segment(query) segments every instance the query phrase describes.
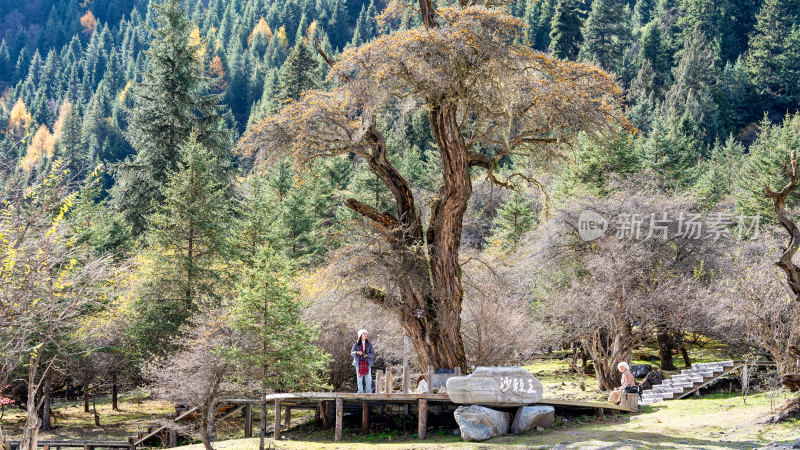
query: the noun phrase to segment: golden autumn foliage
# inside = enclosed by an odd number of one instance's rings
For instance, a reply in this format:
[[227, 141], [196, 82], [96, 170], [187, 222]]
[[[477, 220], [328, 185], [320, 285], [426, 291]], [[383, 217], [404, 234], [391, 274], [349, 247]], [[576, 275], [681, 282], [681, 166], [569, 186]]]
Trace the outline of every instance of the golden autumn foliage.
[[132, 86], [133, 85], [131, 81], [129, 80], [120, 92], [118, 96], [118, 101], [120, 102], [124, 102], [127, 97], [127, 95]]
[[42, 124], [36, 132], [28, 145], [26, 155], [20, 162], [20, 164], [26, 172], [33, 169], [38, 162], [44, 157], [52, 157], [54, 153], [56, 139], [47, 126]]
[[221, 93], [226, 91], [228, 86], [228, 82], [225, 78], [227, 74], [225, 70], [223, 60], [216, 54], [209, 63], [208, 74], [209, 76], [217, 81], [217, 85], [214, 89], [215, 93]]
[[273, 36], [273, 32], [266, 21], [262, 16], [248, 37], [247, 43], [248, 47], [249, 47], [254, 36], [259, 35], [263, 35], [267, 41], [271, 40]]
[[61, 135], [64, 119], [71, 106], [71, 102], [64, 102], [59, 109], [59, 114], [53, 128], [52, 133], [46, 125], [42, 124], [31, 139], [27, 149], [25, 157], [19, 162], [25, 171], [30, 171], [44, 158], [53, 158], [56, 144]]
[[7, 137], [18, 143], [24, 140], [28, 134], [28, 130], [32, 122], [32, 117], [25, 104], [22, 99], [18, 99], [14, 106], [13, 106], [9, 115], [8, 125], [5, 133]]
[[305, 36], [306, 43], [308, 43], [311, 39], [315, 37], [318, 26], [317, 20], [313, 20], [309, 26], [306, 31]]
[[281, 44], [285, 51], [288, 51], [289, 46], [289, 42], [286, 31], [285, 26], [281, 26], [281, 27], [278, 31], [276, 36]]
[[80, 22], [83, 27], [83, 32], [87, 35], [91, 35], [94, 31], [97, 25], [97, 21], [91, 10], [87, 10], [87, 12], [80, 18]]
[[194, 56], [196, 60], [200, 62], [204, 61], [206, 50], [201, 37], [199, 28], [196, 24], [190, 34], [188, 43], [189, 47], [194, 49]]
[[308, 91], [301, 101], [290, 104], [279, 114], [269, 117], [256, 126], [239, 145], [247, 153], [259, 153], [259, 158], [291, 150], [302, 159], [352, 152], [361, 154], [368, 145], [363, 140], [364, 122], [400, 100], [409, 108], [431, 107], [446, 98], [456, 104], [458, 116], [474, 118], [469, 130], [463, 129], [467, 148], [480, 144], [485, 150], [494, 149], [495, 157], [512, 152], [541, 150], [549, 143], [567, 141], [582, 130], [596, 135], [616, 123], [624, 122], [621, 107], [622, 91], [610, 75], [595, 66], [559, 60], [517, 43], [526, 41], [523, 21], [498, 11], [475, 6], [463, 9], [445, 8], [438, 12], [443, 25], [433, 29], [417, 28], [382, 36], [365, 45], [345, 51], [332, 68], [330, 76], [339, 80], [340, 86], [328, 92]]

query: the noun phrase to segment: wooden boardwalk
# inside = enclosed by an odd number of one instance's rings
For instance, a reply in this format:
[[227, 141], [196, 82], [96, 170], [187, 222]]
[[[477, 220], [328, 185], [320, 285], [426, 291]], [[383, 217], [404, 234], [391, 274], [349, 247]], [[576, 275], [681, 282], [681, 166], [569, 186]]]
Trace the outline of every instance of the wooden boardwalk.
[[[418, 436], [421, 440], [426, 438], [428, 405], [433, 404], [455, 405], [447, 394], [415, 393], [374, 393], [368, 394], [324, 392], [302, 392], [298, 393], [284, 393], [267, 395], [265, 401], [275, 403], [275, 416], [274, 439], [280, 439], [281, 410], [285, 409], [284, 421], [288, 427], [292, 409], [308, 409], [315, 410], [317, 419], [322, 420], [324, 426], [330, 426], [328, 405], [335, 405], [335, 440], [341, 442], [345, 404], [360, 407], [362, 415], [362, 433], [367, 433], [369, 428], [369, 408], [384, 405], [417, 405], [418, 417]], [[639, 410], [606, 402], [544, 398], [534, 404], [553, 406], [556, 410], [576, 412], [592, 412], [601, 417], [605, 411], [632, 413]], [[259, 402], [259, 399], [230, 399], [231, 402]]]

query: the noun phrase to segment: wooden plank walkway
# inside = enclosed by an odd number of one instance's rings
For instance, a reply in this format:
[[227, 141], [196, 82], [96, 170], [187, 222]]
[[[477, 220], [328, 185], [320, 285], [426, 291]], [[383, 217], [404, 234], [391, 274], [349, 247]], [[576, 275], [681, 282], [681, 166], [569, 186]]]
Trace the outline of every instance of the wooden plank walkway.
[[[305, 392], [297, 393], [281, 393], [267, 395], [265, 399], [268, 403], [279, 399], [284, 406], [291, 405], [299, 408], [306, 407], [315, 407], [319, 401], [335, 401], [340, 398], [347, 402], [383, 402], [397, 404], [413, 404], [422, 399], [432, 402], [453, 403], [447, 394], [424, 394], [410, 393], [406, 394], [398, 393], [387, 394], [383, 393], [378, 394], [374, 393], [369, 394], [349, 393]], [[607, 402], [595, 402], [580, 400], [543, 398], [534, 404], [543, 405], [548, 405], [565, 409], [593, 409], [600, 408], [625, 412], [636, 412], [639, 410]], [[230, 402], [259, 402], [259, 399], [229, 399]]]
[[[362, 432], [366, 433], [368, 429], [368, 409], [371, 404], [418, 404], [418, 433], [419, 439], [425, 439], [427, 424], [427, 413], [429, 404], [434, 403], [455, 405], [447, 394], [415, 393], [372, 393], [368, 394], [324, 392], [273, 393], [265, 397], [266, 402], [274, 402], [275, 414], [274, 439], [280, 439], [281, 408], [285, 408], [287, 427], [292, 409], [314, 409], [318, 418], [322, 419], [324, 425], [328, 426], [327, 419], [328, 415], [324, 410], [324, 404], [335, 403], [335, 441], [341, 441], [342, 437], [343, 417], [345, 403], [352, 404], [359, 404], [362, 412]], [[560, 410], [579, 411], [591, 411], [602, 417], [606, 410], [627, 413], [638, 412], [638, 409], [606, 402], [596, 402], [577, 400], [543, 398], [535, 405], [548, 405]], [[245, 402], [252, 403], [259, 402], [260, 399], [237, 399], [226, 400], [230, 402]]]

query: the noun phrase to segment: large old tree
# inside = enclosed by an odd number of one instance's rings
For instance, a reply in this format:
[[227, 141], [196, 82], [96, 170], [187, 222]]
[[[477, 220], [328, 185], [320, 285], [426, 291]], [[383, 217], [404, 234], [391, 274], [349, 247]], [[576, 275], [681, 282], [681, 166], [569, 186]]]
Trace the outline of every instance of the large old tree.
[[[472, 190], [471, 175], [483, 173], [494, 183], [509, 187], [509, 179], [502, 180], [494, 173], [499, 161], [508, 155], [541, 156], [583, 131], [595, 134], [619, 118], [620, 90], [610, 76], [595, 67], [558, 60], [531, 49], [526, 43], [522, 22], [500, 11], [476, 5], [474, 1], [460, 0], [460, 6], [435, 10], [431, 0], [419, 0], [422, 27], [392, 33], [343, 53], [337, 62], [330, 61], [332, 78], [338, 85], [329, 91], [312, 90], [277, 114], [262, 120], [242, 141], [239, 149], [263, 162], [291, 155], [300, 163], [350, 153], [362, 158], [393, 195], [394, 211], [379, 211], [352, 198], [346, 201], [347, 206], [371, 222], [395, 257], [377, 260], [393, 283], [380, 286], [367, 283], [360, 290], [368, 299], [395, 313], [416, 349], [420, 366], [467, 367], [460, 331], [463, 294], [459, 256], [463, 218]], [[375, 118], [394, 109], [426, 109], [434, 140], [440, 153], [441, 186], [423, 227], [421, 210], [409, 184], [387, 158], [386, 140]], [[387, 10], [403, 10], [401, 3], [394, 1]]]

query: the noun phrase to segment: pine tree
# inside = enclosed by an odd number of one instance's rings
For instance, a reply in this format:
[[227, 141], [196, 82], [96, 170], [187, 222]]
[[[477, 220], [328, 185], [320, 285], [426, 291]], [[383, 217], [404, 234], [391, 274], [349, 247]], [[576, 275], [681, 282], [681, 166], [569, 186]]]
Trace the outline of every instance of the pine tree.
[[197, 46], [190, 44], [189, 39], [193, 26], [180, 6], [179, 0], [165, 0], [164, 4], [154, 4], [156, 28], [150, 30], [155, 35], [147, 54], [149, 58], [149, 71], [145, 73], [143, 82], [134, 88], [135, 107], [132, 112], [127, 138], [137, 153], [134, 159], [123, 164], [118, 169], [117, 182], [112, 192], [115, 206], [124, 212], [127, 221], [132, 225], [134, 234], [140, 234], [146, 227], [146, 218], [152, 211], [153, 203], [164, 200], [162, 189], [167, 180], [167, 174], [178, 168], [178, 150], [191, 133], [196, 133], [198, 142], [220, 161], [217, 176], [224, 176], [229, 170], [232, 157], [230, 132], [223, 125], [224, 117], [218, 105], [221, 96], [205, 94], [213, 88], [213, 81], [204, 74], [202, 61], [196, 60]]
[[551, 40], [551, 47], [553, 54], [559, 58], [573, 60], [577, 57], [581, 45], [583, 41], [583, 36], [581, 30], [582, 22], [577, 9], [577, 5], [574, 0], [558, 0], [552, 20], [550, 36]]
[[700, 175], [694, 189], [700, 198], [709, 206], [714, 205], [733, 192], [740, 177], [745, 151], [744, 147], [731, 136], [723, 144], [717, 143], [714, 147], [709, 158], [700, 170]]
[[311, 52], [301, 40], [295, 46], [286, 61], [281, 68], [278, 75], [279, 81], [278, 88], [273, 101], [276, 108], [280, 109], [288, 100], [298, 100], [304, 91], [317, 88], [321, 84], [319, 72], [319, 65]]
[[92, 163], [85, 150], [81, 128], [80, 109], [80, 105], [74, 104], [68, 108], [61, 129], [61, 134], [56, 144], [56, 149], [58, 157], [63, 159], [65, 163], [65, 168], [70, 170], [71, 173], [77, 174], [86, 172]]
[[13, 72], [13, 67], [11, 63], [11, 59], [8, 47], [4, 38], [0, 43], [0, 81], [8, 82]]
[[645, 166], [654, 172], [665, 183], [664, 188], [672, 191], [686, 188], [694, 184], [697, 176], [697, 166], [701, 153], [699, 143], [697, 127], [687, 114], [678, 118], [674, 117], [667, 120], [658, 117], [650, 134], [643, 144], [643, 153]]
[[725, 125], [721, 121], [719, 107], [714, 98], [719, 71], [716, 59], [705, 36], [700, 27], [696, 26], [691, 38], [686, 40], [679, 64], [673, 71], [674, 83], [666, 94], [661, 113], [663, 117], [680, 117], [687, 113], [703, 131], [705, 144], [711, 144], [719, 136], [724, 134]]
[[[266, 411], [265, 395], [269, 391], [305, 391], [323, 388], [324, 384], [319, 377], [330, 357], [312, 344], [317, 338], [319, 333], [312, 327], [301, 320], [302, 304], [289, 286], [291, 280], [290, 261], [269, 246], [262, 246], [259, 250], [254, 261], [244, 267], [241, 279], [236, 288], [237, 296], [232, 307], [231, 324], [241, 338], [238, 344], [229, 350], [228, 356], [237, 363], [245, 380], [257, 382], [262, 400], [262, 410]], [[266, 422], [266, 414], [261, 414], [260, 448], [264, 449]]]
[[[759, 136], [749, 148], [741, 170], [741, 175], [737, 179], [734, 195], [737, 213], [749, 216], [760, 216], [762, 220], [770, 220], [774, 215], [772, 200], [763, 196], [764, 188], [768, 187], [774, 191], [780, 190], [789, 180], [786, 168], [790, 152], [800, 147], [800, 115], [795, 114], [790, 116], [786, 116], [781, 125], [773, 125], [765, 115], [761, 123]], [[795, 209], [800, 198], [797, 191], [792, 191], [787, 200], [787, 206]]]
[[672, 65], [669, 51], [665, 46], [664, 39], [659, 24], [655, 21], [645, 24], [641, 31], [639, 50], [637, 57], [637, 64], [642, 67], [645, 61], [649, 62], [651, 68], [655, 73], [655, 78], [656, 82], [655, 87], [659, 96], [662, 95], [670, 79], [670, 70]]
[[515, 190], [506, 198], [501, 207], [497, 212], [497, 216], [494, 223], [493, 233], [502, 248], [508, 250], [512, 250], [517, 247], [525, 233], [531, 230], [536, 220], [536, 212], [532, 205], [532, 201], [522, 194]]
[[540, 1], [530, 1], [525, 11], [524, 19], [527, 26], [527, 32], [528, 38], [533, 46], [536, 50], [545, 51], [550, 45], [550, 35], [552, 19], [555, 9], [556, 0], [542, 0]]
[[296, 187], [289, 190], [287, 194], [281, 201], [279, 215], [279, 235], [281, 236], [282, 244], [291, 258], [305, 262], [308, 258], [320, 252], [317, 222], [313, 214], [313, 208], [309, 201], [309, 194], [306, 189]]
[[750, 39], [746, 63], [752, 81], [758, 92], [783, 106], [795, 103], [800, 99], [800, 27], [797, 23], [800, 13], [794, 7], [793, 2], [782, 0], [766, 0], [758, 14], [754, 32]]
[[620, 12], [624, 9], [621, 0], [594, 0], [583, 30], [584, 44], [581, 50], [581, 58], [595, 61], [606, 70], [612, 70], [617, 67], [623, 56], [624, 47], [626, 38], [629, 33], [625, 28], [629, 25], [620, 19]]
[[638, 27], [642, 27], [646, 24], [650, 22], [652, 18], [655, 11], [655, 0], [637, 0], [634, 7], [633, 16], [635, 22]]
[[168, 172], [162, 193], [164, 197], [149, 217], [146, 237], [148, 260], [147, 286], [136, 307], [140, 312], [132, 329], [137, 343], [147, 351], [169, 350], [167, 342], [195, 311], [204, 306], [213, 306], [219, 303], [225, 287], [230, 282], [225, 265], [230, 258], [231, 247], [230, 228], [232, 205], [229, 196], [231, 179], [219, 176], [223, 163], [215, 153], [202, 145], [193, 133], [178, 150], [176, 169]]

